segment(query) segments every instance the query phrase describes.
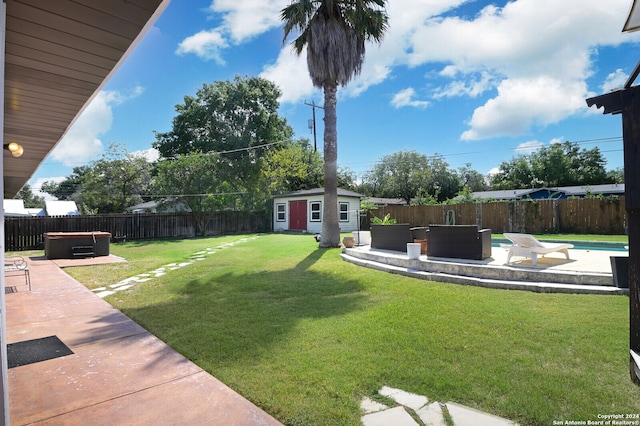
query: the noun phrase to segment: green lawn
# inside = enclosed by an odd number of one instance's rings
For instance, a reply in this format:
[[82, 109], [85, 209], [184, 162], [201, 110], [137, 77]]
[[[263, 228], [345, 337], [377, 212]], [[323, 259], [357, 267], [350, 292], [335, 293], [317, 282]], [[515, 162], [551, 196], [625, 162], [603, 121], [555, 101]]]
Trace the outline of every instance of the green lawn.
[[[287, 425], [359, 425], [361, 397], [373, 397], [383, 384], [427, 396], [432, 400], [456, 402], [517, 421], [523, 425], [550, 425], [555, 420], [597, 420], [597, 414], [640, 413], [640, 389], [630, 382], [628, 370], [629, 346], [628, 297], [616, 296], [546, 294], [488, 289], [424, 281], [367, 269], [342, 261], [339, 249], [319, 249], [311, 236], [270, 234], [226, 247], [191, 265], [109, 297], [108, 301], [187, 357]], [[112, 245], [112, 253], [127, 258], [130, 263], [67, 269], [69, 273], [92, 288], [107, 284], [171, 263], [188, 260], [192, 253], [242, 239], [242, 235], [217, 238]]]

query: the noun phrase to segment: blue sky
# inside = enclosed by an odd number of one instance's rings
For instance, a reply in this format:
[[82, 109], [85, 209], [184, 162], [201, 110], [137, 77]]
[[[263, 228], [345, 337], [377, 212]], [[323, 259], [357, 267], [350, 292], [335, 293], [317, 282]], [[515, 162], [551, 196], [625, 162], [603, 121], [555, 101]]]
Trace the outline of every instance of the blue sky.
[[[486, 0], [391, 0], [386, 3], [390, 27], [381, 45], [369, 45], [362, 74], [338, 92], [338, 163], [360, 177], [384, 156], [403, 150], [415, 150], [426, 155], [441, 154], [455, 170], [468, 163], [484, 175], [512, 157], [555, 142], [572, 141], [589, 150], [597, 145], [606, 157], [608, 170], [623, 166], [621, 116], [603, 115], [601, 110], [587, 108], [584, 99], [622, 86], [639, 59], [640, 33], [621, 33], [632, 0], [523, 0], [490, 2]], [[169, 132], [176, 105], [183, 102], [184, 95], [193, 95], [205, 83], [233, 79], [235, 75], [264, 77], [275, 82], [282, 91], [280, 113], [294, 129], [296, 137], [313, 137], [307, 125], [312, 113], [305, 101], [323, 105], [322, 92], [313, 88], [308, 75], [305, 56], [296, 57], [288, 44], [283, 46], [279, 12], [290, 0], [172, 0], [162, 15], [29, 181], [35, 191], [44, 180], [59, 180], [71, 174], [73, 168], [95, 160], [114, 142], [131, 152], [148, 152], [154, 139], [154, 131]], [[318, 146], [322, 150], [322, 110], [317, 110]]]

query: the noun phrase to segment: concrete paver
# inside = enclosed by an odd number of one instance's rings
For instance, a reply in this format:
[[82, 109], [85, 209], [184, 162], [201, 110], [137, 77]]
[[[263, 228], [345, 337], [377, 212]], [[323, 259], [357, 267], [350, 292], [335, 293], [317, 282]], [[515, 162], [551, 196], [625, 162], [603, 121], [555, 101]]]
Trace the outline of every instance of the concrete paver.
[[458, 404], [447, 401], [446, 406], [453, 421], [454, 425], [459, 426], [514, 426], [515, 423], [506, 419], [495, 416]]
[[446, 426], [443, 413], [439, 402], [434, 402], [416, 411], [417, 414], [425, 426]]
[[388, 406], [379, 402], [373, 400], [367, 397], [364, 397], [361, 402], [360, 407], [363, 412], [367, 414], [378, 412], [389, 408]]
[[[517, 426], [517, 424], [509, 420], [473, 409], [462, 405], [450, 402], [443, 404], [436, 402], [427, 405], [428, 397], [407, 392], [397, 389], [384, 386], [377, 392], [394, 400], [400, 405], [364, 415], [361, 419], [364, 426], [380, 426], [417, 425], [416, 421], [408, 414], [407, 409], [411, 409], [425, 426], [447, 426], [442, 406], [445, 406], [455, 426]], [[406, 403], [412, 404], [415, 408], [409, 407]], [[363, 404], [365, 400], [372, 401], [368, 398], [363, 398]]]
[[364, 426], [418, 426], [418, 424], [402, 406], [398, 406], [387, 410], [376, 413], [366, 415], [362, 417], [362, 422]]
[[417, 410], [425, 406], [428, 402], [428, 398], [424, 396], [411, 393], [402, 390], [385, 386], [379, 390], [379, 394], [390, 398], [394, 400], [399, 404], [410, 408], [413, 410]]

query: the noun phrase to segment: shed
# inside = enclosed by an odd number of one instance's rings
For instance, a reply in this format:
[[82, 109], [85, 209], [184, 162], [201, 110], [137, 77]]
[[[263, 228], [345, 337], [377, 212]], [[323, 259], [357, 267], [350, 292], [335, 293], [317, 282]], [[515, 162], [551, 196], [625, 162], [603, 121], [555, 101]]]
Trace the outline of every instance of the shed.
[[[274, 231], [297, 231], [313, 233], [321, 233], [323, 216], [324, 188], [307, 189], [274, 196], [274, 210], [273, 227]], [[358, 193], [338, 188], [338, 204], [339, 226], [341, 232], [350, 232], [359, 230], [359, 221], [360, 201], [364, 196]]]

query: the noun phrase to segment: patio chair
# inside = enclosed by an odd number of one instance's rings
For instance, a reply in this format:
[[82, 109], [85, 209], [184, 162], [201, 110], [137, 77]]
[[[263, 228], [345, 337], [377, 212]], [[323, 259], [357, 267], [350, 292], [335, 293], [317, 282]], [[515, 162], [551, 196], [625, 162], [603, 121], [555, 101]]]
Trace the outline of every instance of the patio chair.
[[514, 245], [502, 245], [508, 252], [507, 263], [509, 263], [512, 256], [521, 256], [531, 258], [533, 266], [537, 265], [537, 256], [540, 255], [544, 256], [549, 253], [560, 252], [564, 254], [568, 260], [569, 258], [569, 254], [568, 249], [573, 248], [573, 244], [563, 243], [551, 243], [541, 242], [533, 236], [529, 234], [508, 233], [504, 233], [505, 238], [509, 239]]
[[20, 256], [12, 256], [8, 257], [5, 257], [4, 264], [4, 268], [5, 276], [12, 274], [17, 274], [24, 275], [25, 279], [25, 283], [28, 287], [29, 291], [31, 291], [31, 286], [29, 268], [28, 264], [24, 258]]

